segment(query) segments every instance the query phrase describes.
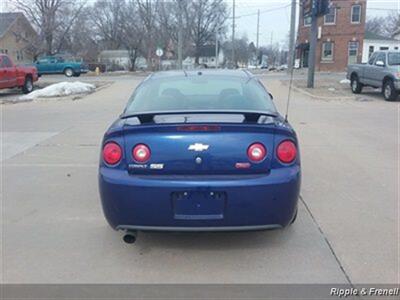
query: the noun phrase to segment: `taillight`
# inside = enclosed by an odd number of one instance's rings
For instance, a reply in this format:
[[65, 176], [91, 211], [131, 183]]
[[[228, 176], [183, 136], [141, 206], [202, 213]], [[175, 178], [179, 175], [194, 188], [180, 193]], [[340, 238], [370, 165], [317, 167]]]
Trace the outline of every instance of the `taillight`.
[[290, 163], [294, 161], [296, 157], [297, 153], [297, 149], [295, 144], [291, 141], [287, 140], [280, 143], [277, 148], [277, 156], [280, 161], [284, 163]]
[[118, 163], [121, 160], [122, 156], [122, 150], [120, 146], [117, 143], [113, 142], [108, 142], [103, 148], [103, 159], [106, 163], [110, 165], [114, 165]]
[[149, 147], [143, 144], [138, 144], [133, 148], [132, 153], [133, 158], [136, 162], [143, 163], [147, 162], [150, 158], [151, 154]]
[[267, 152], [266, 148], [260, 143], [254, 143], [248, 148], [247, 153], [249, 159], [254, 162], [259, 162], [265, 159]]
[[181, 126], [178, 126], [177, 129], [179, 131], [204, 131], [208, 132], [219, 131], [221, 130], [221, 127], [217, 125], [185, 125]]

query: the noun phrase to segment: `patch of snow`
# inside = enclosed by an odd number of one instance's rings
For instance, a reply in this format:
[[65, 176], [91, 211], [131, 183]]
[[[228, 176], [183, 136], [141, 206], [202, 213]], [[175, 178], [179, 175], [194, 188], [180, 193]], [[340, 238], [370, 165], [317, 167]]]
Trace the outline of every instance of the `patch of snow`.
[[350, 80], [348, 79], [344, 79], [339, 81], [341, 82], [339, 83], [344, 84], [350, 84]]
[[32, 100], [38, 98], [43, 98], [56, 97], [67, 96], [77, 94], [89, 93], [95, 90], [95, 85], [81, 82], [77, 81], [78, 82], [62, 82], [50, 85], [42, 89], [34, 91], [26, 95], [19, 97], [19, 100]]
[[331, 87], [327, 89], [332, 92], [335, 91], [335, 88]]

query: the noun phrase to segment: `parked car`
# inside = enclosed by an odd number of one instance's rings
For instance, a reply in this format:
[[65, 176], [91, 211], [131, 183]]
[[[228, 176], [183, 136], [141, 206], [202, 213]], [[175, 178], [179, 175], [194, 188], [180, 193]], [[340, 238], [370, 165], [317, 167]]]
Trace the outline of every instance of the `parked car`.
[[123, 113], [111, 126], [104, 135], [99, 167], [99, 190], [105, 216], [112, 228], [126, 232], [124, 238], [125, 242], [131, 243], [135, 241], [137, 231], [221, 231], [258, 230], [281, 228], [295, 222], [301, 177], [300, 159], [298, 142], [295, 132], [287, 121], [277, 112], [271, 96], [257, 78], [245, 70], [195, 70], [183, 72], [174, 71], [155, 73], [143, 82], [132, 95]]
[[38, 80], [38, 76], [37, 69], [31, 66], [16, 66], [8, 55], [0, 54], [0, 89], [9, 88], [21, 88], [24, 93], [30, 93], [33, 89], [33, 83]]
[[347, 77], [350, 81], [350, 85], [353, 93], [357, 94], [361, 93], [364, 86], [368, 86], [376, 88], [381, 88], [385, 100], [390, 101], [395, 101], [399, 95], [400, 89], [400, 51], [377, 51], [372, 54], [367, 64], [357, 64], [349, 65], [347, 71]]
[[36, 68], [37, 67], [39, 75], [40, 76], [44, 74], [65, 74], [65, 76], [70, 77], [74, 76], [78, 77], [83, 73], [87, 73], [89, 70], [87, 65], [81, 62], [69, 61], [61, 57], [50, 56], [46, 57], [39, 58], [35, 63]]

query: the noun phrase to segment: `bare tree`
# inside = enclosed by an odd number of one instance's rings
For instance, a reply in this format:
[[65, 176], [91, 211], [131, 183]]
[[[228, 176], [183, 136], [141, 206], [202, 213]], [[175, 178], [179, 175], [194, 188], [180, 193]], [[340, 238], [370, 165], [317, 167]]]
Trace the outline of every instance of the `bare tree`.
[[[255, 53], [255, 47], [253, 43], [252, 47], [251, 47], [248, 42], [248, 38], [244, 35], [239, 39], [235, 39], [235, 62], [233, 62], [233, 66], [236, 66], [238, 64], [243, 65], [247, 65], [251, 56], [253, 50]], [[228, 40], [230, 41], [226, 41], [223, 45], [224, 51], [227, 57], [231, 57], [232, 49], [232, 41]]]
[[46, 54], [51, 55], [60, 50], [64, 41], [65, 36], [66, 36], [85, 5], [87, 1], [61, 0], [15, 0], [15, 6], [18, 10], [23, 11], [26, 15], [39, 31], [40, 37], [44, 44], [43, 50]]
[[122, 31], [122, 43], [125, 49], [128, 50], [130, 61], [130, 67], [133, 72], [135, 70], [136, 60], [140, 52], [143, 52], [141, 48], [143, 44], [143, 40], [145, 35], [144, 25], [137, 19], [138, 13], [138, 7], [136, 1], [130, 0], [126, 4], [123, 15], [121, 27]]
[[158, 14], [159, 31], [158, 32], [160, 36], [159, 39], [165, 41], [166, 45], [171, 40], [175, 46], [179, 44], [179, 32], [181, 29], [182, 35], [182, 41], [183, 55], [186, 55], [192, 47], [191, 38], [191, 18], [189, 14], [189, 7], [190, 1], [180, 0], [174, 0], [169, 2], [164, 1], [160, 3]]
[[222, 0], [190, 0], [188, 7], [189, 12], [188, 13], [191, 21], [190, 25], [191, 31], [191, 37], [195, 50], [195, 61], [197, 65], [199, 63], [200, 51], [201, 47], [212, 41], [215, 41], [215, 35], [217, 31], [223, 31], [224, 24], [228, 16], [226, 3]]
[[93, 23], [91, 19], [92, 13], [92, 6], [86, 6], [73, 24], [69, 33], [65, 35], [64, 40], [63, 46], [62, 50], [65, 50], [78, 56], [83, 58], [85, 61], [92, 62], [96, 61], [99, 51], [100, 43], [99, 45], [98, 37], [94, 28]]
[[100, 43], [102, 43], [104, 47], [111, 50], [115, 50], [119, 49], [122, 45], [123, 35], [123, 25], [122, 25], [125, 14], [126, 4], [124, 0], [99, 0], [93, 4], [91, 15], [91, 19], [93, 26], [94, 32], [96, 36]]
[[367, 31], [380, 35], [387, 37], [391, 37], [395, 31], [399, 28], [400, 28], [400, 13], [396, 12], [392, 12], [385, 17], [374, 17], [367, 20], [366, 25], [366, 31]]
[[148, 67], [154, 68], [152, 62], [153, 54], [155, 51], [155, 40], [157, 29], [157, 20], [156, 18], [158, 11], [160, 0], [136, 0], [137, 9], [138, 15], [138, 19], [144, 31], [144, 36], [143, 40], [144, 44], [144, 48], [146, 53]]

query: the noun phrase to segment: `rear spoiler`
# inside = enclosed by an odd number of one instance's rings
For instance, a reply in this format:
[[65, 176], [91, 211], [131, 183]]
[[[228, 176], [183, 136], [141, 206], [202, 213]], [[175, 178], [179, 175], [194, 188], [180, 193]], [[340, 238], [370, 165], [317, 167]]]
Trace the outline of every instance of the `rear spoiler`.
[[[264, 111], [266, 112], [250, 111], [240, 111], [232, 110], [234, 111], [206, 110], [196, 110], [194, 111], [172, 111], [150, 112], [146, 112], [134, 114], [123, 114], [119, 117], [122, 119], [128, 119], [135, 118], [139, 120], [139, 124], [144, 124], [155, 123], [155, 117], [160, 116], [173, 116], [186, 115], [189, 119], [189, 116], [204, 115], [241, 115], [245, 118], [241, 121], [244, 123], [250, 123], [261, 124], [270, 123], [272, 119], [278, 117], [278, 114], [272, 112]], [[191, 121], [185, 119], [184, 123]]]

